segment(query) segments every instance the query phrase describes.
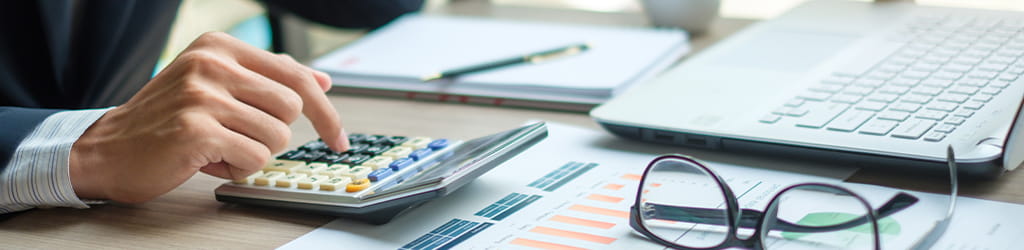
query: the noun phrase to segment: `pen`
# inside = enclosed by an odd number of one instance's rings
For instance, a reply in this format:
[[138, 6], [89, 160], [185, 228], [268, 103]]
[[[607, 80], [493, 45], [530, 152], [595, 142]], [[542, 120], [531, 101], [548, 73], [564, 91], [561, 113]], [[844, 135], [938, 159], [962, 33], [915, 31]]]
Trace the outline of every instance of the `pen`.
[[452, 78], [467, 74], [523, 63], [538, 63], [558, 57], [569, 56], [578, 54], [589, 49], [589, 45], [585, 43], [581, 43], [533, 53], [517, 57], [499, 60], [440, 72], [427, 75], [421, 78], [422, 81], [426, 82], [444, 78]]

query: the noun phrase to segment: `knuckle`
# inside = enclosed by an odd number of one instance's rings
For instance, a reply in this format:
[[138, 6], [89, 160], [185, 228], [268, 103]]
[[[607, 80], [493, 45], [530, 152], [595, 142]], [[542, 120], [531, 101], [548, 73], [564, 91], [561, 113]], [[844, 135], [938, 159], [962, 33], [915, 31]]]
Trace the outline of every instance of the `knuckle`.
[[217, 43], [225, 41], [228, 39], [232, 39], [232, 37], [226, 33], [218, 31], [209, 31], [211, 32], [206, 32], [200, 35], [196, 40], [197, 42], [204, 43]]
[[192, 74], [198, 73], [201, 74], [211, 72], [211, 70], [218, 70], [224, 68], [225, 64], [217, 55], [212, 52], [204, 50], [191, 50], [181, 54], [177, 60], [186, 67], [186, 72]]
[[274, 123], [277, 124], [273, 126], [274, 131], [273, 134], [274, 140], [270, 143], [274, 145], [268, 145], [271, 152], [277, 152], [282, 150], [286, 148], [291, 136], [291, 132], [290, 127], [282, 123]]
[[303, 101], [301, 97], [297, 93], [290, 91], [285, 94], [281, 95], [285, 105], [286, 109], [286, 113], [281, 117], [283, 121], [289, 124], [293, 122], [298, 118], [302, 111], [303, 107]]

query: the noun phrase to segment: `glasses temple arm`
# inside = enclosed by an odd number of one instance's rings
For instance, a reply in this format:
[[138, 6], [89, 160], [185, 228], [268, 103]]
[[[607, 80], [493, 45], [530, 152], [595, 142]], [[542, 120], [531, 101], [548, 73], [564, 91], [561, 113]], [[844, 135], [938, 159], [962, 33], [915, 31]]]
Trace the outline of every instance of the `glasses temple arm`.
[[[725, 225], [726, 220], [724, 211], [720, 209], [688, 207], [648, 203], [642, 211], [647, 218], [716, 225]], [[779, 219], [774, 229], [789, 232], [822, 232], [842, 230], [862, 225], [868, 223], [868, 217], [861, 216], [844, 223], [828, 226], [812, 226], [800, 225], [787, 221]], [[875, 211], [879, 219], [889, 216], [905, 209], [916, 203], [919, 199], [907, 193], [900, 192]], [[738, 225], [742, 228], [754, 228], [763, 214], [760, 210], [743, 209]]]

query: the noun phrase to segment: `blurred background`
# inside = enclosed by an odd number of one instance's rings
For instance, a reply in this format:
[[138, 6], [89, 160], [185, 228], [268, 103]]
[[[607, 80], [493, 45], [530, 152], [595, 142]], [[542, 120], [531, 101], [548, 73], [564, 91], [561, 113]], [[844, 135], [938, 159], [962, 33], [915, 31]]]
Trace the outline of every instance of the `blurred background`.
[[[156, 70], [159, 70], [199, 35], [208, 31], [225, 31], [255, 46], [266, 49], [271, 48], [271, 35], [265, 9], [262, 4], [251, 0], [184, 0], [172, 30], [169, 43]], [[501, 6], [541, 9], [567, 9], [589, 12], [616, 13], [642, 15], [639, 0], [425, 0], [424, 13], [440, 10], [453, 3], [473, 2]], [[309, 60], [312, 56], [320, 55], [358, 39], [367, 30], [341, 29], [305, 22], [299, 19], [291, 21], [303, 27], [304, 47], [293, 53], [301, 61]], [[721, 0], [720, 16], [727, 19], [756, 20], [771, 18], [803, 2], [813, 0]], [[1024, 11], [1024, 1], [1016, 0], [916, 0], [921, 5], [952, 6], [1004, 10]]]

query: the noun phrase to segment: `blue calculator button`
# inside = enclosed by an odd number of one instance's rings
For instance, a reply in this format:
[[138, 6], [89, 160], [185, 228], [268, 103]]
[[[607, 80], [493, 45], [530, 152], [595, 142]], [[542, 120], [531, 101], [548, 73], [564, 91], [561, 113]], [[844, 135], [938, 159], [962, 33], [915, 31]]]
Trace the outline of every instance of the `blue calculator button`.
[[393, 171], [397, 172], [411, 165], [416, 161], [410, 158], [401, 158], [392, 162], [389, 166]]
[[439, 140], [435, 140], [430, 143], [429, 143], [427, 147], [433, 150], [437, 150], [448, 146], [449, 145], [449, 141], [446, 139], [437, 139]]
[[367, 177], [370, 180], [375, 182], [388, 177], [389, 176], [393, 174], [393, 171], [389, 168], [380, 168], [370, 173]]
[[430, 148], [424, 148], [411, 152], [408, 157], [413, 159], [414, 160], [419, 161], [428, 156], [433, 152]]

